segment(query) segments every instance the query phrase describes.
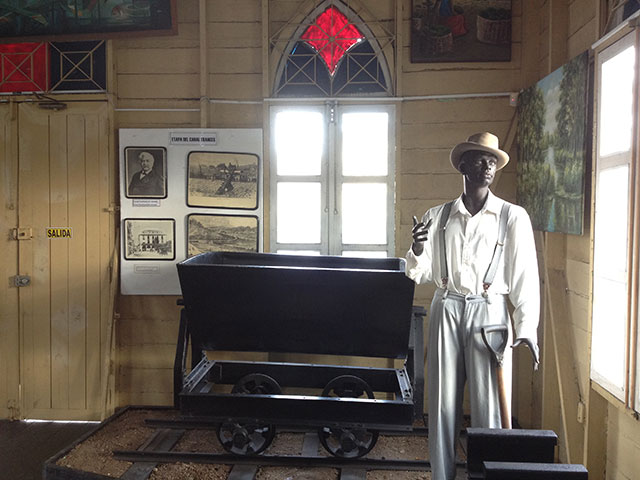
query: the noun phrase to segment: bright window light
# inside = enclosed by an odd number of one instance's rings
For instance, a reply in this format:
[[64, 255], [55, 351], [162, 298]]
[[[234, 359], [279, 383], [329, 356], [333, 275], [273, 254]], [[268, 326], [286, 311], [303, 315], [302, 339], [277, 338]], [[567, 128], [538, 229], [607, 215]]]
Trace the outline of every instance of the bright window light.
[[278, 254], [291, 255], [312, 256], [318, 256], [322, 253], [320, 251], [306, 250], [278, 250], [277, 252]]
[[385, 244], [387, 240], [387, 185], [380, 183], [344, 183], [342, 190], [342, 244]]
[[627, 276], [629, 176], [629, 166], [624, 165], [617, 167], [598, 171], [597, 180], [594, 245], [594, 281], [591, 366], [594, 373], [601, 377], [604, 386], [619, 397], [624, 393], [625, 379], [625, 365], [627, 337], [626, 333], [627, 321]]
[[600, 155], [605, 156], [630, 150], [631, 145], [633, 118], [633, 92], [635, 57], [635, 48], [631, 46], [609, 60], [603, 63], [601, 69], [601, 93], [599, 131]]
[[356, 112], [342, 114], [342, 167], [344, 176], [385, 176], [388, 172], [388, 129], [389, 115], [385, 112]]
[[306, 175], [320, 175], [324, 136], [323, 115], [319, 112], [290, 110], [277, 113], [275, 117], [275, 145], [277, 168], [277, 174], [297, 176]]
[[282, 243], [304, 243], [319, 244], [321, 240], [321, 184], [317, 182], [277, 182], [277, 242]]
[[342, 256], [348, 257], [365, 258], [387, 258], [387, 251], [375, 251], [353, 250], [346, 250], [342, 252]]

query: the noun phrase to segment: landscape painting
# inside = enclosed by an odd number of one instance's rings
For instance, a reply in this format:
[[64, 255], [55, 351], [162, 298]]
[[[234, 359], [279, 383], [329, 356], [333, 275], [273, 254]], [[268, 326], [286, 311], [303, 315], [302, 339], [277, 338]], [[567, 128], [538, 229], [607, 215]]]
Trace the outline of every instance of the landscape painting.
[[510, 0], [412, 0], [411, 37], [411, 63], [438, 62], [496, 62], [511, 61], [512, 9]]
[[191, 214], [188, 218], [187, 232], [189, 257], [205, 252], [217, 251], [232, 252], [258, 252], [258, 218], [254, 216]]
[[253, 154], [217, 152], [190, 152], [188, 156], [188, 195], [187, 202], [188, 206], [246, 209], [255, 210], [258, 206], [258, 188], [259, 166], [258, 156]]
[[587, 157], [588, 126], [588, 52], [584, 52], [519, 94], [518, 123], [519, 160], [517, 167], [517, 200], [529, 213], [535, 230], [581, 235], [583, 231], [585, 166]]

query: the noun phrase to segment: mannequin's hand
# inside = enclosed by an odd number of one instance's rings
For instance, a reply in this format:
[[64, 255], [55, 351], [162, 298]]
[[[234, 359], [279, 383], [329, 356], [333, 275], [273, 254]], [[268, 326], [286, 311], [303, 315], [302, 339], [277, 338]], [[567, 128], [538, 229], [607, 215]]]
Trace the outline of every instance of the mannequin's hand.
[[511, 348], [515, 348], [521, 344], [525, 344], [530, 350], [533, 357], [534, 363], [534, 370], [538, 370], [540, 360], [539, 349], [537, 343], [532, 340], [528, 338], [517, 338], [511, 347]]
[[429, 228], [432, 223], [432, 218], [425, 224], [422, 222], [418, 222], [417, 218], [414, 215], [413, 220], [412, 236], [413, 240], [412, 247], [413, 252], [416, 256], [420, 256], [424, 250], [424, 243], [428, 238], [428, 232]]

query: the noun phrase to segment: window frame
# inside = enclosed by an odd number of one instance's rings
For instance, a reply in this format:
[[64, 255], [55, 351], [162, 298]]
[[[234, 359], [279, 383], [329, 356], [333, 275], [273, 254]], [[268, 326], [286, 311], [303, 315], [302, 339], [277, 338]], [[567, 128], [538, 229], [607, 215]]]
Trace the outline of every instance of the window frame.
[[[595, 125], [593, 184], [592, 191], [594, 195], [591, 239], [593, 243], [592, 260], [592, 285], [590, 377], [594, 384], [608, 394], [610, 401], [623, 404], [628, 408], [640, 413], [640, 360], [637, 353], [640, 348], [640, 333], [638, 327], [640, 323], [640, 312], [638, 306], [640, 278], [640, 255], [637, 251], [640, 247], [640, 172], [638, 171], [640, 138], [639, 124], [640, 116], [638, 89], [640, 88], [640, 29], [627, 27], [619, 30], [594, 46], [595, 53], [596, 83], [595, 110], [597, 114]], [[627, 296], [625, 334], [624, 345], [617, 345], [612, 348], [625, 348], [624, 359], [623, 386], [622, 391], [611, 381], [594, 370], [593, 363], [594, 344], [598, 339], [594, 332], [594, 325], [596, 321], [593, 305], [598, 294], [596, 286], [596, 266], [595, 262], [597, 246], [595, 241], [598, 227], [596, 220], [596, 211], [598, 203], [598, 177], [601, 172], [624, 165], [628, 166], [628, 212], [626, 278]], [[634, 77], [632, 83], [632, 115], [631, 138], [629, 150], [622, 152], [613, 152], [601, 157], [600, 151], [602, 137], [601, 133], [602, 123], [600, 117], [602, 97], [602, 65], [631, 46], [635, 48]]]
[[[270, 211], [269, 242], [270, 251], [275, 253], [281, 250], [320, 250], [320, 255], [341, 255], [343, 250], [350, 251], [378, 251], [385, 252], [387, 257], [393, 257], [395, 252], [395, 152], [396, 110], [393, 104], [338, 104], [338, 102], [327, 102], [323, 105], [310, 103], [303, 105], [272, 105], [270, 109]], [[277, 174], [277, 158], [275, 140], [275, 118], [278, 112], [295, 109], [305, 111], [318, 111], [324, 114], [324, 139], [321, 170], [321, 175], [282, 176]], [[342, 176], [342, 147], [341, 123], [342, 113], [363, 112], [388, 112], [387, 176]], [[289, 243], [278, 243], [277, 238], [277, 181], [321, 182], [321, 244]], [[342, 190], [341, 186], [346, 183], [385, 183], [387, 187], [386, 204], [387, 208], [386, 225], [386, 244], [350, 244], [342, 243]]]

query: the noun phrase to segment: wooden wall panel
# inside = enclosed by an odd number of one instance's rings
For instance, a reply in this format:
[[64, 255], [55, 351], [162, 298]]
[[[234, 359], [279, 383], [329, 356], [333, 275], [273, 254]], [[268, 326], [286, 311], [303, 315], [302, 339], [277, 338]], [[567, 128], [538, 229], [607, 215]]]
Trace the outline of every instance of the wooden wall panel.
[[256, 47], [245, 47], [241, 49], [235, 48], [210, 48], [208, 51], [208, 63], [210, 72], [216, 74], [261, 74], [262, 70], [262, 46]]
[[120, 75], [131, 74], [199, 74], [199, 53], [197, 48], [137, 48], [135, 49], [120, 49], [117, 56], [117, 70]]
[[260, 21], [241, 22], [237, 21], [229, 22], [219, 21], [219, 19], [213, 19], [208, 25], [207, 37], [209, 48], [231, 48], [235, 49], [250, 48], [262, 48], [262, 25]]
[[472, 71], [464, 70], [445, 70], [429, 71], [427, 76], [424, 72], [408, 72], [403, 75], [403, 91], [406, 96], [457, 94], [461, 93], [470, 94], [475, 93], [508, 92], [518, 89], [517, 71], [487, 70], [481, 69]]
[[[70, 366], [69, 323], [69, 270], [67, 266], [69, 260], [68, 239], [56, 239], [49, 242], [51, 257], [51, 269], [50, 273], [51, 283], [51, 298], [50, 302], [51, 314], [51, 356], [57, 360], [52, 364], [51, 377], [51, 408], [56, 409], [69, 408], [69, 370]], [[75, 133], [67, 131], [67, 118], [61, 117], [52, 122], [49, 132], [50, 187], [51, 193], [49, 227], [66, 227], [70, 225], [68, 212], [69, 190], [69, 171], [67, 145], [67, 135]], [[84, 380], [84, 371], [81, 376]]]
[[640, 478], [640, 463], [637, 458], [640, 458], [640, 423], [637, 418], [633, 418], [629, 413], [610, 405], [608, 415], [609, 421], [608, 425], [610, 430], [609, 441], [607, 448], [609, 454], [607, 458], [607, 478], [620, 479], [631, 479]]
[[[50, 226], [49, 217], [50, 194], [49, 175], [49, 145], [48, 116], [20, 108], [21, 137], [19, 147], [20, 155], [19, 174], [21, 178], [28, 178], [32, 181], [19, 185], [20, 225], [33, 227], [33, 239], [20, 245], [20, 267], [24, 274], [31, 275], [31, 286], [20, 291], [20, 311], [23, 322], [23, 344], [32, 346], [27, 352], [22, 352], [23, 357], [21, 362], [24, 382], [23, 395], [24, 415], [39, 409], [51, 409], [51, 363], [50, 350], [51, 346], [50, 311], [48, 303], [38, 302], [38, 298], [48, 298], [50, 291], [49, 243], [43, 227]], [[38, 138], [42, 140], [34, 143], [32, 138]]]
[[198, 74], [193, 73], [191, 74], [163, 74], [159, 75], [139, 74], [123, 74], [118, 76], [118, 98], [133, 98], [154, 100], [159, 99], [188, 98], [199, 98], [199, 78]]
[[[31, 418], [58, 419], [98, 419], [101, 415], [104, 341], [102, 324], [111, 309], [110, 287], [108, 265], [114, 241], [109, 205], [113, 203], [113, 162], [106, 102], [95, 102], [84, 105], [76, 103], [59, 112], [44, 111], [32, 105], [20, 104], [20, 225], [33, 227], [33, 239], [22, 242], [20, 250], [20, 269], [32, 275], [32, 285], [20, 289], [20, 309], [23, 334], [21, 341], [23, 407], [21, 415]], [[47, 227], [70, 227], [72, 238], [47, 238]]]
[[18, 225], [18, 195], [17, 128], [16, 106], [11, 103], [0, 104], [0, 204], [2, 208], [0, 215], [0, 229], [3, 233], [0, 237], [0, 276], [3, 280], [0, 286], [0, 343], [0, 418], [16, 418], [18, 414], [19, 388], [19, 343], [20, 335], [18, 311], [18, 289], [10, 283], [14, 275], [18, 274], [18, 241], [12, 239], [10, 231]]
[[255, 73], [229, 74], [225, 73], [219, 74], [213, 73], [209, 75], [209, 94], [210, 98], [219, 99], [244, 100], [262, 100], [262, 75]]

